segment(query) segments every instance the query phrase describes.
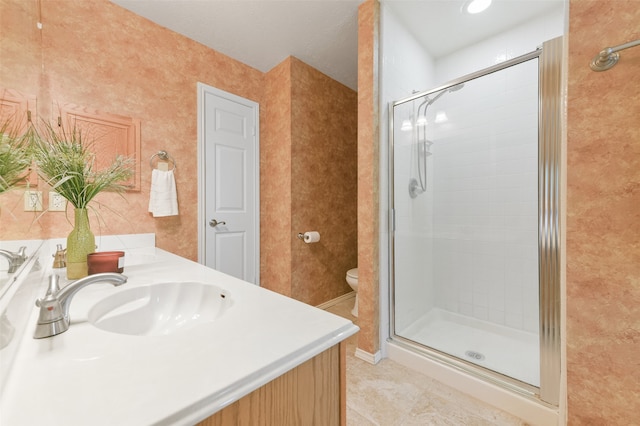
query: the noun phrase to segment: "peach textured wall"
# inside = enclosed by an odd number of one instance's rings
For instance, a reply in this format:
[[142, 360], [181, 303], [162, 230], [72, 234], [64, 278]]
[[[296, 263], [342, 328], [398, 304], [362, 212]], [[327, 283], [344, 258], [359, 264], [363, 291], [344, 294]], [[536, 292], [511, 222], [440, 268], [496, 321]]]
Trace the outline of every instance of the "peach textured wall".
[[570, 425], [637, 425], [640, 407], [640, 226], [640, 46], [622, 51], [620, 62], [607, 72], [592, 72], [588, 65], [592, 57], [604, 47], [617, 45], [640, 38], [640, 2], [633, 0], [570, 0], [568, 114], [567, 223], [567, 343], [568, 417]]
[[[355, 92], [314, 69], [296, 58], [291, 57], [266, 74], [266, 101], [269, 119], [264, 129], [261, 165], [268, 178], [263, 178], [261, 192], [262, 236], [269, 249], [263, 248], [261, 275], [261, 285], [315, 306], [351, 291], [344, 279], [347, 270], [356, 266], [357, 246], [357, 173], [357, 96]], [[297, 232], [317, 230], [322, 235], [319, 243], [307, 245], [297, 238]]]
[[261, 139], [260, 160], [261, 174], [260, 185], [261, 241], [260, 276], [261, 286], [285, 295], [291, 296], [291, 179], [291, 84], [290, 59], [287, 59], [266, 73], [264, 102], [266, 119], [261, 122]]
[[379, 6], [378, 0], [368, 0], [359, 5], [358, 20], [358, 221], [359, 317], [358, 324], [361, 329], [358, 340], [359, 348], [374, 355], [379, 349], [379, 281], [378, 277], [379, 251], [379, 146], [378, 76]]
[[[292, 297], [313, 305], [321, 304], [351, 291], [345, 279], [346, 272], [357, 265], [357, 93], [295, 58], [291, 58], [292, 127], [291, 174], [291, 191]], [[318, 231], [322, 237], [319, 243], [306, 244], [297, 238], [297, 232]]]
[[[37, 31], [38, 9], [36, 1], [0, 0], [1, 13], [0, 66], [0, 87], [12, 89], [37, 96], [39, 117], [50, 121], [52, 104], [74, 103], [92, 110], [123, 115], [141, 119], [142, 146], [141, 155], [142, 172], [141, 191], [126, 194], [124, 198], [107, 193], [98, 196], [105, 206], [96, 208], [96, 214], [91, 216], [92, 228], [97, 235], [156, 232], [157, 246], [191, 259], [197, 259], [197, 178], [197, 82], [202, 82], [255, 101], [261, 102], [264, 74], [258, 71], [193, 41], [161, 27], [106, 0], [85, 1], [81, 0], [42, 0], [41, 15], [43, 30]], [[48, 213], [39, 218], [35, 214], [22, 212], [22, 203], [17, 192], [9, 196], [3, 196], [0, 230], [0, 239], [65, 237], [72, 228], [64, 213]], [[178, 164], [176, 175], [180, 216], [153, 219], [147, 211], [151, 172], [149, 158], [160, 149], [168, 150]], [[49, 190], [40, 182], [38, 189]], [[74, 219], [71, 210], [68, 219]]]

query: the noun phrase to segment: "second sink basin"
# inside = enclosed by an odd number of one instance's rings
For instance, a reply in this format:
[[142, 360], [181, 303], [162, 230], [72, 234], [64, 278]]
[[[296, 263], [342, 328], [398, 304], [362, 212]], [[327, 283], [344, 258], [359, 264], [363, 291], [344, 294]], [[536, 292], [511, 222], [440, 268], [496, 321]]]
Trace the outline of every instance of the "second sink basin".
[[195, 282], [169, 282], [137, 287], [121, 291], [103, 299], [92, 307], [88, 315], [89, 322], [100, 329], [111, 332], [130, 335], [151, 336], [166, 335], [189, 329], [202, 324], [213, 322], [225, 313], [233, 303], [227, 292], [214, 285]]

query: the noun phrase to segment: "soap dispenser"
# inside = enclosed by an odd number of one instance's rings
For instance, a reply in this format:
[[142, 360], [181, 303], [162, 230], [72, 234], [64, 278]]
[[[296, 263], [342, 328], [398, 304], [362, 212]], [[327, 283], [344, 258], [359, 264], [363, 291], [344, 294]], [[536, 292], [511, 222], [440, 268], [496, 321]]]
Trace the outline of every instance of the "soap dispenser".
[[61, 244], [57, 244], [57, 247], [56, 252], [54, 256], [53, 268], [65, 268], [66, 266], [66, 250], [63, 249]]

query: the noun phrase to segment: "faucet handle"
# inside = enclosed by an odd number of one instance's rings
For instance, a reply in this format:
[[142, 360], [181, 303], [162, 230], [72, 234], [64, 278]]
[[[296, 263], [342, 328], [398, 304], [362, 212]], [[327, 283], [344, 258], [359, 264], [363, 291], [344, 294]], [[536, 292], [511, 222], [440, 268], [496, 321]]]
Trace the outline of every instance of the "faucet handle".
[[40, 309], [39, 316], [34, 338], [40, 338], [49, 337], [66, 331], [69, 327], [69, 321], [65, 316], [60, 302], [58, 298], [59, 286], [59, 277], [56, 273], [49, 276], [49, 285], [45, 297], [41, 299], [37, 299], [35, 303]]
[[15, 255], [23, 262], [27, 259], [26, 250], [26, 246], [21, 246]]
[[49, 286], [46, 295], [47, 296], [51, 295], [55, 297], [60, 290], [59, 283], [59, 275], [57, 274], [51, 274], [49, 278]]
[[37, 299], [35, 303], [37, 307], [47, 307], [51, 310], [49, 306], [51, 302], [57, 301], [57, 294], [60, 290], [59, 285], [59, 277], [56, 273], [49, 276], [49, 285], [45, 297], [41, 299]]

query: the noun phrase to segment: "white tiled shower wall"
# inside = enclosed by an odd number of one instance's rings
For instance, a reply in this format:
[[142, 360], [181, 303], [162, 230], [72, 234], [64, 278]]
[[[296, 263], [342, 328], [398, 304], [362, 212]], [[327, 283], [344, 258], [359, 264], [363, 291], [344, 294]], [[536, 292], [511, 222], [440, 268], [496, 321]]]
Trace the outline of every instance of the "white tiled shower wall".
[[[442, 109], [448, 105], [449, 131], [436, 136], [453, 143], [434, 144], [429, 162], [429, 180], [436, 184], [412, 201], [408, 195], [408, 180], [415, 176], [415, 151], [410, 148], [395, 150], [397, 232], [395, 249], [403, 254], [396, 257], [396, 329], [400, 331], [434, 306], [493, 322], [531, 331], [537, 331], [537, 238], [532, 224], [537, 216], [537, 202], [526, 197], [536, 195], [537, 152], [535, 146], [536, 128], [524, 137], [522, 123], [509, 117], [504, 120], [513, 127], [511, 131], [505, 130], [491, 140], [481, 136], [484, 121], [510, 112], [491, 106], [491, 100], [469, 97], [474, 89], [470, 83], [460, 91], [445, 95], [429, 108]], [[484, 41], [443, 58], [431, 59], [382, 2], [382, 113], [381, 138], [383, 147], [387, 146], [387, 103], [409, 97], [414, 90], [422, 91], [533, 50], [544, 41], [563, 34], [563, 12], [546, 15], [501, 35]], [[466, 114], [465, 121], [480, 127], [465, 130], [477, 135], [477, 144], [459, 132], [460, 140], [455, 140], [454, 124], [461, 115]], [[496, 95], [517, 82], [495, 82], [499, 87], [488, 90]], [[385, 200], [387, 175], [382, 172], [381, 194]], [[461, 97], [465, 91], [462, 110], [456, 110], [455, 100]], [[387, 154], [383, 148], [381, 170], [386, 168]], [[461, 203], [468, 213], [457, 214]], [[523, 242], [535, 238], [535, 243]]]
[[433, 107], [446, 111], [450, 121], [435, 126], [432, 162], [434, 194], [433, 235], [433, 280], [436, 291], [436, 305], [446, 310], [511, 327], [534, 332], [538, 331], [537, 194], [537, 108], [537, 89], [538, 61], [532, 61], [468, 82], [460, 91], [445, 94]]
[[[386, 76], [381, 85], [382, 106], [381, 111], [381, 181], [380, 196], [382, 200], [388, 200], [388, 152], [386, 148], [388, 144], [388, 103], [411, 96], [413, 91], [421, 91], [430, 86], [434, 79], [434, 62], [425, 51], [403, 27], [383, 2], [381, 6], [382, 46], [382, 64]], [[419, 210], [428, 207], [428, 205], [411, 204], [407, 191], [397, 191], [406, 212], [398, 222], [405, 224], [403, 229], [398, 230], [396, 244], [401, 246], [407, 255], [399, 256], [395, 266], [399, 281], [406, 283], [396, 295], [396, 306], [400, 307], [396, 316], [396, 326], [400, 329], [411, 323], [424, 314], [426, 310], [435, 305], [435, 296], [432, 286], [426, 286], [424, 276], [430, 272], [421, 254], [424, 253], [424, 235], [413, 234], [413, 228], [419, 226], [419, 222], [411, 219], [419, 216], [418, 211], [411, 211], [412, 207]], [[405, 190], [409, 177], [409, 170], [405, 167], [395, 171], [401, 174], [395, 180], [404, 182], [402, 186]], [[399, 154], [399, 162], [408, 166], [410, 153], [403, 149]], [[383, 227], [382, 231], [383, 238], [388, 236], [386, 221], [382, 219]], [[386, 277], [383, 265], [387, 262], [382, 261], [379, 276]], [[386, 203], [380, 203], [385, 205], [381, 211], [381, 217], [386, 219]], [[387, 247], [386, 243], [381, 243], [381, 247]]]

